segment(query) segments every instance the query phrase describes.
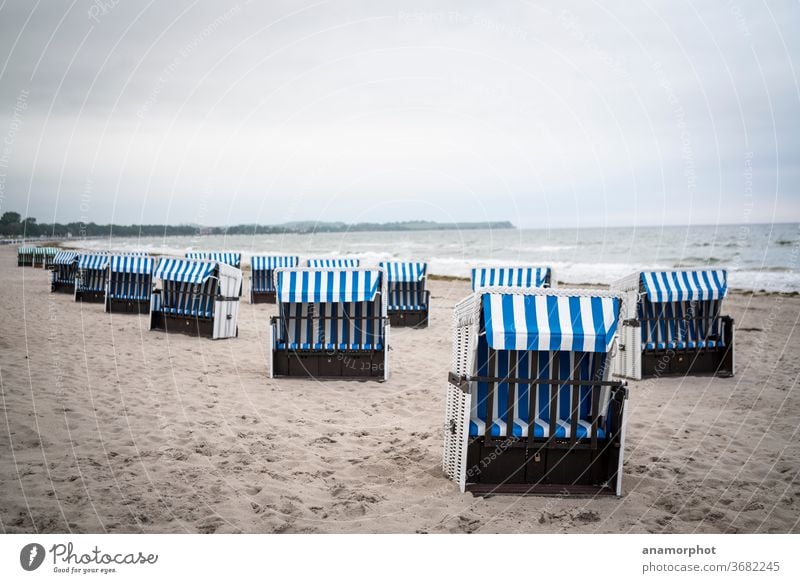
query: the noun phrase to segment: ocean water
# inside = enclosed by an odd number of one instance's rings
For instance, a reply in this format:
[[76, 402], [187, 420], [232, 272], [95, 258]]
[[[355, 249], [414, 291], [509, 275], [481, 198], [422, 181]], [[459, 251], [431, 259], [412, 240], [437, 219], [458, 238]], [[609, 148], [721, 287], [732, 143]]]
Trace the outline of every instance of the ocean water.
[[776, 224], [772, 225], [742, 225], [588, 229], [424, 231], [420, 232], [367, 232], [270, 235], [253, 235], [98, 239], [83, 241], [70, 240], [68, 246], [107, 250], [147, 250], [155, 253], [180, 255], [189, 250], [239, 251], [245, 256], [256, 254], [294, 254], [304, 258], [345, 256], [358, 258], [368, 264], [384, 260], [407, 260], [428, 261], [430, 273], [467, 277], [473, 265], [503, 265], [532, 264], [553, 266], [556, 279], [563, 282], [605, 284], [638, 270], [701, 266], [728, 269], [730, 286], [737, 289], [792, 292], [800, 290], [800, 224]]

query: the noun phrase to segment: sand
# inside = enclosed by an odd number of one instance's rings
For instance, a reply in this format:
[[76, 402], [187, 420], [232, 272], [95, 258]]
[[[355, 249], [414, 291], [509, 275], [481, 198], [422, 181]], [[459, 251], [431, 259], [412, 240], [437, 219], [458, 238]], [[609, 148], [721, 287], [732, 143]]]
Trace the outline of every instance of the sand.
[[266, 326], [275, 306], [242, 304], [239, 339], [215, 341], [148, 331], [146, 316], [104, 314], [100, 304], [77, 305], [69, 295], [49, 293], [49, 272], [16, 266], [16, 248], [0, 248], [0, 382], [2, 390], [0, 441], [0, 528], [5, 532], [432, 532], [679, 532], [800, 532], [800, 395], [796, 387], [800, 368], [800, 298], [775, 295], [731, 293], [725, 304], [738, 323], [736, 378], [689, 377], [630, 383], [629, 423], [623, 498], [575, 499], [501, 496], [481, 499], [462, 493], [441, 474], [441, 429], [451, 346], [451, 307], [469, 292], [464, 281], [431, 281], [432, 315], [428, 330], [392, 329], [391, 378], [388, 383], [267, 379]]

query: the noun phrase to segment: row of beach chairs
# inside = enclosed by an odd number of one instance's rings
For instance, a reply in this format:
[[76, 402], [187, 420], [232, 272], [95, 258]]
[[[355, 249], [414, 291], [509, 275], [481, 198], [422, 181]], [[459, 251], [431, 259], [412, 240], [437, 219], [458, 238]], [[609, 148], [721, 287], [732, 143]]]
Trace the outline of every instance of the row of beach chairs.
[[[641, 271], [614, 283], [607, 291], [558, 288], [550, 267], [522, 267], [475, 267], [471, 274], [472, 293], [455, 306], [453, 316], [453, 356], [448, 376], [442, 469], [464, 491], [478, 493], [621, 494], [627, 389], [624, 379], [673, 374], [706, 373], [734, 375], [734, 324], [721, 310], [728, 286], [725, 270]], [[386, 262], [376, 266], [361, 266], [356, 259], [301, 260], [293, 256], [256, 256], [251, 259], [250, 302], [276, 302], [279, 312], [269, 320], [269, 374], [274, 377], [389, 379], [390, 328], [395, 325], [426, 326], [430, 305], [426, 263]], [[144, 255], [113, 255], [59, 251], [52, 260], [52, 291], [70, 291], [81, 301], [105, 301], [106, 311], [150, 313], [150, 327], [222, 339], [236, 336], [242, 276], [238, 254], [204, 254], [158, 260]]]

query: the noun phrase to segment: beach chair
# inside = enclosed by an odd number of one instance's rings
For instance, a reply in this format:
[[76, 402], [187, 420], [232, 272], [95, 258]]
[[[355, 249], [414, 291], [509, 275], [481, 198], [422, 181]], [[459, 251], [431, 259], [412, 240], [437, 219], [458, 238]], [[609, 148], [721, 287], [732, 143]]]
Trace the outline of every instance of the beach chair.
[[111, 313], [121, 312], [142, 314], [149, 313], [151, 297], [153, 290], [153, 273], [155, 262], [154, 258], [141, 254], [126, 254], [122, 255], [112, 255], [108, 265], [107, 286], [105, 298], [105, 311]]
[[42, 247], [42, 263], [40, 267], [47, 269], [51, 268], [53, 264], [53, 260], [55, 256], [59, 251], [59, 248], [49, 247]]
[[22, 246], [18, 248], [18, 266], [33, 266], [34, 262], [34, 256], [36, 248], [32, 246]]
[[32, 261], [32, 266], [35, 268], [44, 268], [46, 261], [46, 252], [44, 247], [34, 247]]
[[59, 251], [53, 258], [51, 270], [51, 292], [57, 292], [74, 294], [78, 259], [78, 252], [74, 251]]
[[360, 266], [360, 262], [359, 259], [351, 258], [338, 258], [334, 259], [307, 259], [307, 266], [311, 268], [355, 268]]
[[107, 268], [109, 260], [109, 255], [105, 253], [96, 253], [82, 253], [78, 258], [77, 268], [75, 280], [74, 295], [75, 301], [94, 303], [105, 303], [105, 299]]
[[152, 293], [150, 305], [150, 329], [160, 329], [169, 332], [178, 332], [216, 339], [235, 337], [239, 334], [237, 324], [239, 305], [238, 291], [241, 287], [242, 272], [238, 269], [220, 261], [167, 258], [161, 258], [152, 277], [161, 285]]
[[[241, 270], [241, 253], [223, 252], [187, 252], [184, 256], [188, 259], [197, 259], [215, 261], [221, 263], [223, 263]], [[241, 297], [243, 292], [243, 284], [238, 291], [239, 298]]]
[[392, 326], [427, 327], [428, 322], [430, 299], [430, 293], [426, 288], [427, 263], [397, 262], [383, 262], [379, 265], [386, 270], [388, 295], [386, 300], [389, 320]]
[[727, 293], [727, 274], [725, 270], [679, 269], [666, 271], [647, 271], [637, 272], [614, 283], [611, 288], [627, 295], [627, 310], [623, 315], [620, 338], [620, 352], [615, 371], [618, 376], [637, 379], [649, 376], [658, 376], [709, 373], [731, 377], [735, 372], [734, 339], [735, 327], [732, 317], [721, 315], [722, 302]]
[[263, 303], [276, 303], [276, 294], [273, 275], [275, 268], [291, 268], [299, 266], [299, 258], [295, 256], [251, 256], [251, 263], [250, 288], [250, 300], [251, 304]]
[[484, 287], [496, 286], [530, 288], [543, 288], [554, 287], [553, 282], [552, 269], [548, 267], [525, 266], [521, 267], [487, 267], [474, 267], [471, 272], [471, 282], [473, 292]]
[[626, 385], [611, 379], [614, 346], [623, 298], [617, 293], [585, 290], [491, 287], [481, 289], [456, 305], [454, 313], [454, 350], [447, 392], [444, 437], [443, 470], [463, 490], [479, 494], [504, 493], [566, 495], [621, 495], [625, 419]]
[[385, 271], [380, 268], [298, 268], [275, 270], [278, 306], [278, 316], [270, 318], [270, 377], [284, 377], [345, 378], [385, 380], [389, 377], [388, 348], [390, 326], [385, 305], [386, 289]]

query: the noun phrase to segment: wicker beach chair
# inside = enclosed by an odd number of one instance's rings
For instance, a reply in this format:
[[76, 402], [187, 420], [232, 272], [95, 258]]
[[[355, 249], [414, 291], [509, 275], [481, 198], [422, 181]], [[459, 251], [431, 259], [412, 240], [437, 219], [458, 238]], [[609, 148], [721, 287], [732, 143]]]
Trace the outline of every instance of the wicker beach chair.
[[626, 388], [623, 382], [611, 380], [612, 358], [623, 296], [618, 294], [585, 290], [490, 287], [481, 289], [456, 305], [454, 315], [454, 351], [448, 387], [444, 433], [443, 471], [465, 491], [481, 494], [501, 493], [573, 495], [621, 494], [624, 439]]
[[152, 293], [150, 307], [150, 329], [160, 329], [170, 332], [178, 332], [216, 339], [236, 337], [238, 333], [237, 325], [242, 274], [240, 270], [225, 263], [217, 261], [168, 258], [162, 258], [157, 265], [153, 276], [161, 285]]
[[386, 270], [388, 295], [387, 300], [388, 317], [392, 326], [421, 327], [427, 327], [428, 322], [430, 299], [430, 293], [426, 288], [426, 280], [427, 264], [416, 262], [383, 262], [379, 265]]
[[548, 267], [527, 266], [523, 267], [474, 267], [471, 272], [472, 291], [476, 291], [484, 287], [496, 286], [530, 288], [543, 288], [554, 287], [553, 282], [552, 269]]
[[105, 311], [113, 313], [117, 312], [142, 314], [149, 313], [151, 297], [153, 290], [153, 272], [156, 261], [151, 257], [140, 254], [126, 254], [122, 255], [112, 255], [108, 265], [107, 286], [105, 298]]
[[77, 274], [78, 252], [74, 251], [59, 251], [53, 258], [51, 269], [51, 292], [57, 292], [74, 294], [76, 273]]
[[280, 268], [291, 268], [299, 266], [299, 258], [295, 256], [251, 256], [251, 263], [250, 286], [250, 300], [251, 304], [263, 303], [276, 303], [276, 294], [273, 274], [275, 269]]
[[270, 377], [286, 376], [291, 377], [346, 378], [385, 380], [389, 377], [388, 348], [390, 326], [386, 309], [386, 272], [380, 268], [344, 268], [332, 269], [299, 268], [295, 269], [277, 269], [275, 273], [279, 316], [271, 318], [270, 353]]
[[110, 255], [96, 252], [94, 253], [83, 253], [79, 255], [75, 279], [74, 296], [75, 301], [94, 303], [105, 303], [107, 269]]
[[34, 266], [34, 255], [36, 251], [36, 247], [32, 246], [22, 246], [18, 248], [18, 266]]
[[732, 317], [721, 315], [722, 302], [727, 293], [727, 274], [725, 270], [680, 269], [667, 271], [647, 271], [637, 272], [612, 284], [613, 289], [625, 294], [628, 298], [621, 328], [620, 356], [617, 361], [616, 374], [627, 378], [638, 379], [649, 376], [708, 373], [726, 376], [735, 375], [734, 340], [735, 327]]

